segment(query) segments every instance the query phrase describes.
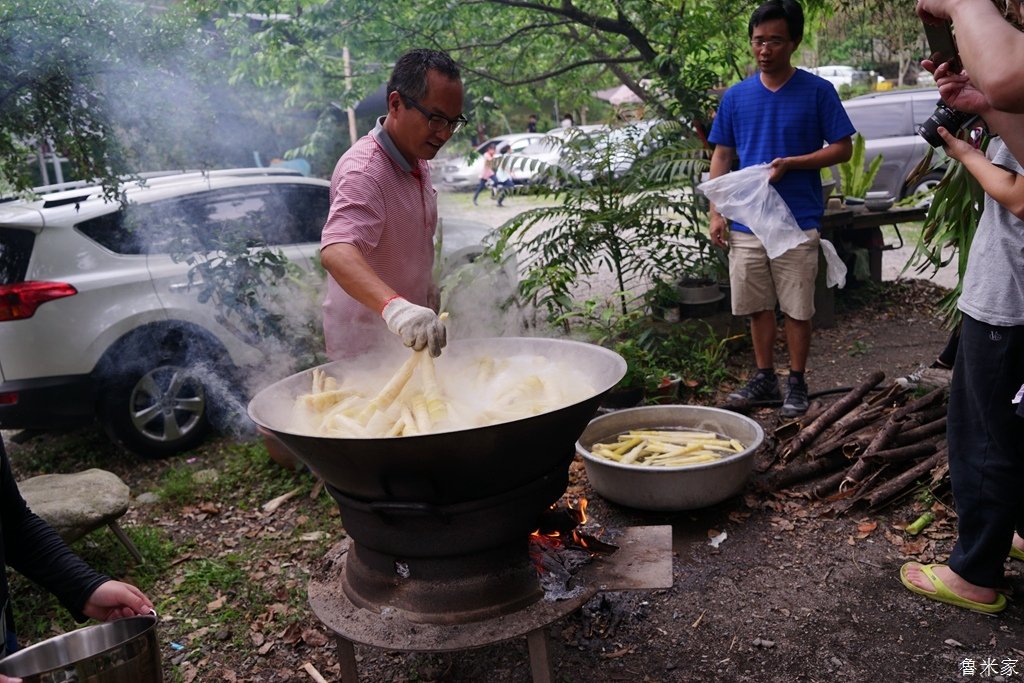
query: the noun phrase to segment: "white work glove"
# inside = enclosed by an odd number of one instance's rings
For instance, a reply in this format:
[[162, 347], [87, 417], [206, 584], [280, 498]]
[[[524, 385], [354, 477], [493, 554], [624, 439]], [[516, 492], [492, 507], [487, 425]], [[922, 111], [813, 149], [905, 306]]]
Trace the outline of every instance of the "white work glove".
[[446, 345], [446, 330], [443, 323], [435, 312], [429, 308], [414, 304], [398, 296], [385, 305], [381, 314], [390, 331], [401, 337], [404, 344], [418, 351], [427, 348], [433, 357], [440, 356], [442, 348]]

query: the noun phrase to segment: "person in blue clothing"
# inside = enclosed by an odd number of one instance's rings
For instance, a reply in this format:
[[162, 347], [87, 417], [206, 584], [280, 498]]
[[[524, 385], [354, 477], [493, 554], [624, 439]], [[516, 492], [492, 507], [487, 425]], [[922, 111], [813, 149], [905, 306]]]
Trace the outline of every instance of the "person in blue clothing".
[[729, 396], [730, 400], [763, 401], [782, 399], [775, 371], [773, 351], [777, 332], [775, 309], [777, 303], [785, 317], [785, 334], [789, 357], [789, 376], [781, 413], [785, 418], [804, 414], [809, 406], [805, 372], [810, 347], [819, 244], [818, 234], [824, 209], [820, 170], [851, 158], [853, 127], [832, 84], [792, 65], [791, 58], [801, 42], [804, 22], [802, 7], [794, 0], [771, 0], [760, 5], [753, 13], [748, 26], [751, 48], [758, 67], [757, 73], [725, 91], [708, 140], [714, 147], [710, 168], [711, 179], [734, 170], [765, 163], [771, 164], [770, 180], [809, 239], [776, 258], [769, 259], [763, 245], [747, 225], [731, 224], [712, 205], [710, 209], [710, 238], [714, 244], [728, 249], [733, 313], [749, 317], [757, 369], [746, 385]]

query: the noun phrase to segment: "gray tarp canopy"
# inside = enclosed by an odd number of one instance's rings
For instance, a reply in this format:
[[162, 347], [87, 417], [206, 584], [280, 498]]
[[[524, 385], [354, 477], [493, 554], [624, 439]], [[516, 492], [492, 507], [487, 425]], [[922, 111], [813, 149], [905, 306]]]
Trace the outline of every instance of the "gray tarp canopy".
[[376, 90], [357, 103], [355, 107], [355, 114], [359, 117], [370, 116], [375, 117], [385, 115], [387, 110], [386, 83], [379, 86]]

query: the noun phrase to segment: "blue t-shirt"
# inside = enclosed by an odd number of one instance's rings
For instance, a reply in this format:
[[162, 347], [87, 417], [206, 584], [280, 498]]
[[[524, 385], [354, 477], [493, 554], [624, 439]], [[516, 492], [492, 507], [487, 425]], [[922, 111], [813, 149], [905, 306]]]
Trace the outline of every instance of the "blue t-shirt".
[[[798, 68], [791, 78], [775, 93], [763, 86], [759, 72], [725, 91], [713, 124], [708, 141], [735, 149], [741, 168], [769, 162], [776, 158], [809, 154], [855, 133], [855, 129], [844, 109], [834, 87], [828, 81]], [[824, 206], [820, 170], [789, 170], [774, 186], [791, 210], [799, 226], [805, 230], [819, 228]], [[733, 229], [751, 233], [747, 227], [733, 222]]]

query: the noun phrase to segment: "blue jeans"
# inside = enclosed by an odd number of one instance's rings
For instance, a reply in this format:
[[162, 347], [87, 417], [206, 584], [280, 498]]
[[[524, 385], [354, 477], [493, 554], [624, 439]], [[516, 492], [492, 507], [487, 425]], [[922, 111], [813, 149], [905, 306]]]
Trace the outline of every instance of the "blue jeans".
[[503, 202], [504, 198], [508, 191], [514, 188], [514, 183], [511, 179], [501, 182], [496, 182], [495, 184], [498, 189], [497, 203], [500, 207]]
[[476, 204], [478, 196], [490, 182], [490, 179], [481, 178], [478, 186], [473, 196], [473, 203]]

